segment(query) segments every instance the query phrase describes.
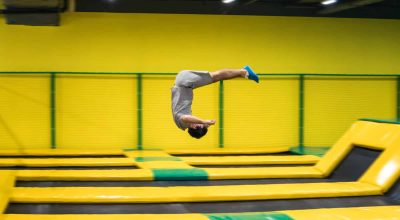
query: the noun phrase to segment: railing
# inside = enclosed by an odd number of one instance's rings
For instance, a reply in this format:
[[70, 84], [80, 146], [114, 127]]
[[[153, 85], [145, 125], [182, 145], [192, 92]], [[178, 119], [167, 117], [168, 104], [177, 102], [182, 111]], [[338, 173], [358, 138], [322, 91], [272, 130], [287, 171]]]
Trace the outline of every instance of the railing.
[[[362, 75], [356, 74], [282, 74], [259, 74], [263, 83], [268, 84], [270, 79], [291, 79], [293, 83], [297, 83], [298, 91], [296, 92], [298, 96], [295, 100], [297, 104], [297, 118], [298, 122], [297, 129], [297, 141], [296, 145], [301, 149], [307, 145], [307, 131], [312, 130], [313, 126], [307, 125], [309, 119], [313, 118], [313, 113], [306, 113], [314, 107], [307, 107], [313, 99], [310, 95], [320, 92], [324, 97], [324, 90], [327, 84], [325, 81], [329, 81], [336, 85], [342, 85], [340, 82], [346, 82], [348, 91], [342, 91], [341, 86], [338, 86], [337, 93], [347, 92], [350, 95], [357, 91], [362, 86], [363, 82], [369, 82], [365, 85], [375, 85], [376, 82], [380, 82], [381, 88], [366, 88], [366, 96], [377, 95], [382, 97], [386, 97], [387, 101], [381, 106], [377, 106], [372, 103], [370, 107], [376, 109], [370, 115], [356, 114], [357, 108], [356, 103], [354, 108], [351, 108], [351, 118], [359, 117], [392, 118], [400, 118], [400, 75], [364, 74]], [[57, 110], [56, 106], [57, 98], [57, 86], [58, 76], [74, 75], [78, 76], [89, 76], [95, 78], [102, 75], [124, 76], [134, 76], [136, 80], [136, 103], [137, 109], [136, 130], [137, 136], [136, 145], [137, 149], [143, 149], [146, 145], [143, 140], [143, 104], [143, 85], [143, 81], [152, 79], [143, 79], [147, 76], [165, 76], [173, 79], [176, 73], [120, 73], [98, 72], [0, 72], [0, 77], [20, 75], [48, 75], [50, 80], [49, 91], [50, 101], [50, 144], [51, 148], [57, 148]], [[227, 82], [220, 81], [218, 85], [218, 122], [218, 146], [214, 147], [225, 147], [226, 115], [232, 112], [227, 113], [227, 109], [226, 102], [233, 103], [235, 98], [227, 96], [226, 92]], [[333, 85], [328, 94], [325, 90], [327, 98], [336, 91]], [[351, 89], [351, 80], [360, 87]], [[332, 117], [335, 122], [335, 109], [330, 109]], [[369, 102], [368, 98], [362, 97], [361, 100], [364, 104]], [[370, 100], [372, 102], [379, 100], [375, 97]], [[228, 127], [228, 129], [234, 130], [237, 128]], [[319, 104], [314, 102], [313, 106], [317, 106]], [[256, 105], [257, 100], [251, 103]], [[275, 86], [280, 86], [278, 81]], [[283, 115], [278, 117], [286, 117], [283, 112]], [[314, 100], [320, 100], [321, 97], [319, 97]], [[357, 97], [353, 100], [357, 103]], [[341, 100], [336, 100], [339, 104]], [[321, 105], [326, 105], [326, 103], [321, 103]], [[254, 109], [260, 111], [263, 109]], [[342, 126], [345, 128], [348, 124]], [[249, 127], [254, 126], [250, 124]], [[343, 131], [337, 131], [342, 133]]]

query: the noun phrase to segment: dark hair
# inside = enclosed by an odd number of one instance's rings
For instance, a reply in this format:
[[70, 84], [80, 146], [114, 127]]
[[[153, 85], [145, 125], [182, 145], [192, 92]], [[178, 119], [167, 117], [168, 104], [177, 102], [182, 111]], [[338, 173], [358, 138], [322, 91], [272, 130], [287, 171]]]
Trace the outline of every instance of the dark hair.
[[206, 135], [206, 134], [208, 130], [208, 128], [206, 127], [200, 128], [202, 127], [197, 127], [199, 128], [190, 128], [188, 129], [188, 133], [193, 137], [199, 139], [205, 135]]

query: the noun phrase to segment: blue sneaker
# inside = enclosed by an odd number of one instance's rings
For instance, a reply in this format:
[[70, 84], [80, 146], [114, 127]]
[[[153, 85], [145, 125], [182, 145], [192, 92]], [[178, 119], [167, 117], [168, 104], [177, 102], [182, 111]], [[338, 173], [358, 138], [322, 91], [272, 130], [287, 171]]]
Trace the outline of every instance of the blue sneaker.
[[259, 83], [259, 78], [257, 74], [247, 65], [243, 68], [248, 72], [249, 76], [248, 74], [248, 79], [253, 80], [258, 83]]

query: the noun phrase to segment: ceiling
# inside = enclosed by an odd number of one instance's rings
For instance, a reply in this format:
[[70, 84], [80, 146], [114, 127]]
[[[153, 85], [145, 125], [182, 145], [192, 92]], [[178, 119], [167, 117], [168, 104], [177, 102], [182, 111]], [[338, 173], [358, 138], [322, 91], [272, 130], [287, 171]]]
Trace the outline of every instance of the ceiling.
[[322, 0], [238, 0], [229, 4], [225, 4], [220, 0], [0, 0], [0, 13], [5, 14], [7, 24], [48, 26], [49, 25], [60, 25], [60, 14], [66, 11], [81, 12], [99, 12], [122, 13], [163, 13], [186, 14], [208, 14], [241, 15], [276, 16], [295, 16], [318, 17], [364, 18], [393, 19], [400, 19], [400, 0], [340, 0], [335, 4], [324, 6], [321, 3]]
[[361, 18], [399, 19], [400, 19], [400, 0], [340, 0], [335, 4], [328, 6], [323, 6], [320, 0], [241, 0], [228, 4], [221, 3], [221, 0], [75, 0], [74, 5], [74, 10], [80, 12], [108, 12], [131, 13], [167, 13], [190, 14], [217, 14], [240, 15], [255, 15], [278, 16], [297, 16], [320, 17], [338, 17]]

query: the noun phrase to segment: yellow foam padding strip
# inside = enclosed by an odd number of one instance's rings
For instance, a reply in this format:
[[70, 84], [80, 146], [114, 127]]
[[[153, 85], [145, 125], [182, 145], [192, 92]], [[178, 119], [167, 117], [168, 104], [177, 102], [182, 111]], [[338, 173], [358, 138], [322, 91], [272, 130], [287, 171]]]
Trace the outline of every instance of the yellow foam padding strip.
[[137, 166], [141, 168], [148, 169], [170, 169], [179, 168], [177, 169], [185, 168], [192, 169], [193, 167], [189, 165], [184, 162], [180, 161], [149, 161], [145, 162], [136, 162]]
[[185, 162], [191, 165], [242, 165], [263, 164], [267, 165], [270, 164], [313, 164], [319, 161], [320, 157], [312, 155], [306, 155], [302, 156], [218, 156], [196, 157], [178, 157]]
[[116, 169], [114, 170], [20, 170], [16, 171], [16, 175], [18, 180], [29, 181], [44, 181], [48, 180], [59, 181], [153, 181], [153, 172], [148, 169], [134, 169], [130, 170], [122, 169]]
[[351, 182], [340, 182], [336, 183], [276, 184], [250, 185], [207, 186], [187, 186], [165, 187], [62, 187], [16, 187], [10, 197], [10, 201], [18, 203], [120, 203], [159, 203], [182, 202], [230, 201], [253, 200], [278, 199], [312, 198], [325, 197], [359, 196], [376, 195], [380, 195], [381, 191], [379, 187], [367, 183]]
[[[376, 206], [372, 207], [337, 208], [301, 210], [279, 211], [279, 213], [286, 214], [296, 220], [311, 220], [315, 219], [334, 220], [342, 220], [346, 219], [359, 220], [396, 220], [400, 219], [400, 206]], [[107, 220], [111, 219], [116, 220], [157, 220], [161, 219], [170, 220], [209, 220], [205, 215], [201, 214], [108, 214], [104, 215], [98, 214], [74, 214], [52, 215], [12, 214], [3, 215], [4, 220], [65, 220], [75, 219], [78, 220]]]
[[53, 155], [62, 156], [86, 156], [91, 155], [95, 156], [104, 155], [115, 156], [120, 155], [124, 155], [122, 151], [122, 150], [115, 149], [117, 150], [109, 149], [88, 150], [82, 149], [60, 149], [58, 148], [54, 149], [50, 149], [47, 148], [43, 149], [1, 149], [0, 151], [0, 155], [3, 156], [19, 156], [23, 155], [30, 156], [55, 156]]
[[324, 176], [328, 176], [351, 150], [352, 148], [352, 143], [351, 141], [353, 136], [358, 132], [359, 132], [362, 127], [359, 123], [360, 122], [355, 122], [345, 133], [326, 153], [315, 166], [315, 168], [321, 171]]
[[12, 194], [12, 192], [15, 182], [15, 171], [0, 171], [0, 214], [4, 213], [5, 210], [8, 204], [10, 195]]
[[225, 147], [227, 148], [208, 148], [184, 149], [186, 148], [178, 149], [165, 149], [166, 152], [170, 154], [176, 155], [185, 154], [252, 154], [273, 153], [278, 153], [287, 152], [289, 151], [289, 147], [276, 147], [254, 148], [238, 148], [240, 149]]
[[303, 167], [268, 167], [246, 168], [202, 168], [207, 172], [210, 179], [251, 179], [274, 178], [321, 178], [323, 177], [322, 173], [318, 170], [311, 166], [305, 166]]
[[[324, 174], [324, 176], [328, 176], [352, 149], [355, 144], [359, 143], [365, 146], [371, 146], [375, 149], [384, 149], [392, 145], [394, 137], [400, 135], [400, 126], [391, 124], [378, 123], [365, 121], [356, 121], [346, 132], [320, 160], [320, 161], [314, 166]], [[379, 133], [378, 137], [375, 133]]]
[[[133, 181], [138, 180], [153, 180], [153, 174], [150, 169], [135, 169], [133, 170], [18, 170], [16, 174], [18, 180], [45, 181], [50, 180], [69, 181], [67, 180], [76, 181], [96, 181], [100, 180], [105, 181], [110, 181], [129, 180]], [[208, 174], [208, 179], [251, 179], [274, 178], [322, 178], [322, 173], [313, 167], [309, 167], [268, 167], [246, 168], [203, 168]]]
[[9, 158], [5, 159], [0, 159], [0, 167], [19, 166], [41, 167], [52, 166], [135, 166], [136, 164], [132, 159], [128, 158], [61, 158], [40, 158], [34, 159], [28, 158], [30, 159], [20, 158]]
[[388, 191], [399, 178], [400, 176], [400, 132], [399, 132], [397, 140], [393, 142], [393, 146], [389, 147], [383, 152], [363, 175], [358, 181], [376, 185], [382, 188], [383, 193], [384, 192]]
[[374, 149], [378, 149], [382, 150], [387, 148], [393, 145], [393, 141], [399, 137], [400, 133], [400, 126], [397, 124], [393, 124], [381, 123], [365, 121], [358, 121], [356, 125], [363, 128], [357, 132], [352, 138], [352, 142], [357, 145], [366, 146]]
[[164, 151], [149, 151], [144, 150], [140, 151], [127, 151], [123, 153], [128, 157], [132, 158], [141, 157], [168, 157], [172, 156], [170, 155]]
[[129, 220], [181, 220], [210, 220], [206, 215], [198, 214], [107, 214], [103, 215], [93, 214], [87, 215], [89, 214], [74, 214], [52, 215], [40, 215], [34, 214], [36, 215], [22, 214], [5, 214], [2, 220], [69, 220], [73, 219], [80, 220]]
[[296, 220], [309, 220], [313, 219], [334, 220], [381, 220], [400, 220], [400, 206], [376, 206], [372, 207], [365, 207], [343, 208], [334, 208], [322, 209], [300, 210], [280, 211], [280, 212], [288, 215]]

